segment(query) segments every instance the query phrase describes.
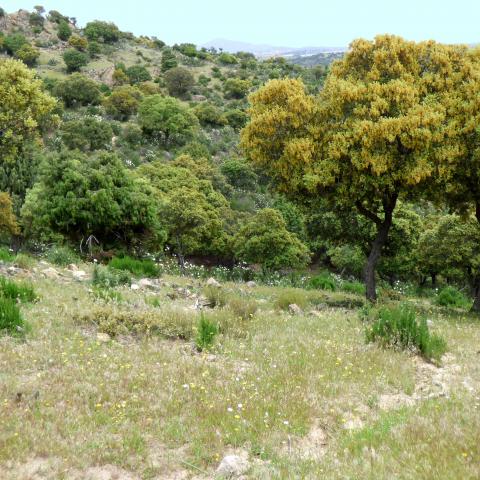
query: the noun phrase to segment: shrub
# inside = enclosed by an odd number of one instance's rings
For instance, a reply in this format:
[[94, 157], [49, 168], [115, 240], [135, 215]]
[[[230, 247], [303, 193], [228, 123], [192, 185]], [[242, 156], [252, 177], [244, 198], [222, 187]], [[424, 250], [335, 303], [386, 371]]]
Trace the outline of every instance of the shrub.
[[122, 285], [131, 285], [131, 277], [128, 271], [122, 270], [117, 270], [98, 265], [95, 265], [92, 280], [92, 284], [99, 287], [110, 288]]
[[311, 278], [308, 283], [308, 287], [313, 289], [317, 289], [335, 291], [336, 289], [336, 285], [334, 280], [329, 273], [323, 273]]
[[283, 310], [288, 310], [290, 304], [295, 304], [301, 308], [305, 308], [309, 302], [309, 298], [306, 292], [296, 289], [288, 289], [280, 292], [275, 300], [274, 305], [277, 308]]
[[145, 259], [135, 259], [128, 256], [122, 257], [114, 257], [109, 264], [109, 267], [115, 269], [124, 271], [128, 271], [134, 275], [137, 276], [158, 277], [160, 274], [160, 270], [158, 266], [151, 260]]
[[15, 52], [15, 56], [22, 61], [28, 66], [33, 66], [36, 64], [37, 60], [40, 55], [40, 51], [29, 44], [25, 44]]
[[139, 65], [135, 65], [127, 68], [125, 72], [131, 84], [135, 84], [151, 80], [152, 79], [151, 75], [145, 66]]
[[58, 23], [57, 35], [60, 40], [65, 41], [69, 40], [72, 34], [72, 31], [67, 21], [63, 20], [65, 19], [61, 19]]
[[23, 336], [27, 329], [24, 320], [16, 301], [9, 298], [0, 297], [0, 332], [4, 332], [13, 336]]
[[226, 98], [231, 99], [241, 99], [245, 97], [249, 90], [251, 86], [250, 81], [246, 80], [242, 80], [237, 78], [230, 78], [225, 82], [224, 87], [224, 93]]
[[178, 63], [178, 62], [174, 53], [170, 48], [165, 48], [162, 53], [161, 68], [161, 69], [164, 73], [170, 69], [177, 67]]
[[236, 57], [232, 54], [224, 52], [222, 52], [218, 57], [218, 62], [222, 64], [228, 65], [232, 65], [238, 63], [238, 61]]
[[113, 133], [111, 126], [108, 121], [100, 120], [94, 117], [85, 117], [80, 119], [67, 121], [63, 123], [60, 132], [60, 136], [64, 144], [70, 149], [77, 149], [84, 152], [98, 150], [107, 150], [111, 145]]
[[18, 301], [25, 302], [32, 302], [36, 300], [37, 296], [32, 286], [24, 283], [16, 283], [3, 277], [0, 277], [0, 297], [6, 298]]
[[86, 38], [76, 35], [72, 35], [68, 40], [69, 45], [77, 50], [84, 52], [87, 48], [88, 46], [88, 42]]
[[214, 344], [215, 337], [218, 333], [219, 329], [218, 324], [206, 317], [202, 314], [200, 318], [199, 323], [197, 329], [197, 335], [195, 341], [196, 346], [199, 351], [207, 350]]
[[92, 290], [92, 293], [95, 298], [103, 301], [108, 303], [112, 301], [118, 303], [123, 300], [121, 293], [111, 288], [95, 286]]
[[88, 61], [88, 57], [86, 54], [75, 49], [67, 49], [63, 54], [63, 59], [66, 65], [68, 72], [74, 72], [79, 71], [81, 67], [87, 65]]
[[66, 266], [70, 264], [79, 262], [79, 257], [70, 247], [66, 246], [54, 246], [49, 248], [45, 255], [46, 258], [49, 262], [59, 266]]
[[113, 336], [130, 333], [147, 335], [154, 334], [164, 336], [168, 338], [189, 340], [193, 338], [196, 315], [177, 309], [133, 309], [111, 303], [107, 305], [97, 305], [89, 311], [84, 311], [74, 314], [73, 319], [80, 323], [87, 323], [97, 325], [98, 330]]
[[176, 97], [184, 97], [190, 90], [193, 86], [195, 82], [194, 78], [192, 74], [188, 69], [181, 67], [175, 67], [167, 71], [164, 77], [167, 88], [169, 95]]
[[469, 300], [465, 295], [454, 287], [448, 286], [441, 290], [435, 300], [435, 303], [442, 306], [462, 308], [468, 308], [471, 306], [471, 302]]
[[105, 43], [114, 43], [118, 41], [120, 37], [121, 33], [117, 26], [115, 24], [102, 21], [93, 21], [86, 24], [84, 31], [85, 35], [89, 41], [102, 41]]
[[4, 39], [3, 45], [8, 54], [13, 55], [21, 48], [25, 45], [28, 45], [28, 42], [24, 35], [20, 33], [14, 33], [7, 35]]
[[403, 305], [403, 306], [392, 308], [383, 308], [379, 310], [377, 316], [371, 325], [366, 327], [365, 332], [367, 342], [377, 342], [383, 347], [390, 347], [405, 350], [409, 350], [421, 355], [427, 359], [432, 360], [439, 361], [441, 357], [446, 351], [446, 342], [441, 336], [431, 335], [425, 317], [417, 321], [416, 314], [413, 308]]
[[15, 257], [14, 261], [15, 265], [19, 267], [19, 268], [28, 269], [32, 268], [35, 264], [36, 263], [35, 259], [31, 256], [23, 253], [18, 253]]
[[63, 81], [59, 82], [55, 87], [53, 91], [54, 94], [62, 99], [67, 107], [74, 107], [79, 105], [83, 106], [92, 105], [96, 105], [100, 102], [101, 94], [98, 84], [94, 81], [84, 76], [79, 73], [75, 73]]
[[365, 293], [365, 285], [360, 282], [354, 281], [343, 281], [341, 284], [341, 290], [348, 293], [352, 293], [362, 295], [366, 294]]
[[248, 114], [242, 110], [238, 109], [231, 109], [226, 112], [225, 115], [227, 121], [230, 126], [236, 130], [239, 130], [245, 126], [248, 120]]
[[203, 102], [195, 106], [193, 110], [195, 114], [199, 120], [202, 126], [208, 126], [213, 127], [224, 126], [227, 122], [225, 117], [220, 109], [214, 105], [207, 102]]
[[136, 113], [142, 96], [140, 92], [136, 88], [129, 86], [122, 86], [115, 89], [103, 102], [107, 113], [115, 119], [123, 121], [128, 119], [132, 115]]

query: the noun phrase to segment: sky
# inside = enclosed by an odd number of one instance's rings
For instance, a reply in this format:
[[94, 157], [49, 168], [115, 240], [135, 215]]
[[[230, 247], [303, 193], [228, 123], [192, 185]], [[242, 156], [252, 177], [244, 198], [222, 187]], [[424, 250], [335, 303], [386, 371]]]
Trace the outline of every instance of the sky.
[[480, 0], [274, 0], [114, 0], [38, 0], [34, 2], [26, 0], [0, 0], [0, 6], [10, 13], [21, 8], [32, 11], [34, 5], [42, 4], [47, 11], [54, 9], [68, 16], [76, 17], [80, 26], [94, 19], [113, 21], [121, 30], [160, 38], [168, 44], [190, 42], [200, 45], [217, 38], [278, 46], [296, 47], [311, 46], [344, 47], [357, 37], [372, 38], [377, 34], [386, 33], [398, 34], [410, 40], [421, 40], [432, 39], [447, 43], [480, 43]]

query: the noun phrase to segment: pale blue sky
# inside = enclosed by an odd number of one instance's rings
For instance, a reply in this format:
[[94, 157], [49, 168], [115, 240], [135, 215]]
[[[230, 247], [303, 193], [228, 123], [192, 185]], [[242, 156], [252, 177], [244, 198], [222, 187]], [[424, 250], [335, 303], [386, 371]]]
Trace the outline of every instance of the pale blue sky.
[[178, 42], [191, 42], [200, 44], [219, 37], [233, 40], [282, 46], [347, 46], [352, 39], [359, 37], [371, 38], [380, 33], [394, 33], [413, 40], [433, 39], [449, 43], [480, 43], [480, 0], [290, 0], [157, 0], [37, 0], [0, 0], [0, 5], [9, 12], [22, 8], [31, 10], [34, 5], [41, 4], [48, 10], [55, 9], [67, 15], [76, 17], [81, 25], [93, 19], [113, 21], [123, 30], [137, 34], [154, 35], [170, 44]]

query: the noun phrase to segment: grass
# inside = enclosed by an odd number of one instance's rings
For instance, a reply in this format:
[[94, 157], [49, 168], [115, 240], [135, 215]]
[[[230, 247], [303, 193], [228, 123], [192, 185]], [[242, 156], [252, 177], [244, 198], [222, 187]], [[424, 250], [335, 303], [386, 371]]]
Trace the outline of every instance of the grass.
[[0, 248], [0, 261], [5, 262], [13, 262], [15, 257], [8, 248]]
[[115, 257], [110, 261], [109, 266], [110, 267], [117, 270], [127, 271], [134, 275], [138, 277], [142, 276], [147, 277], [158, 277], [160, 274], [160, 270], [158, 266], [151, 260], [146, 259], [135, 259], [128, 256], [122, 257]]
[[453, 286], [447, 286], [442, 289], [438, 294], [435, 300], [436, 303], [441, 306], [468, 309], [471, 307], [472, 302], [461, 292]]
[[[224, 306], [205, 311], [205, 318], [218, 326], [214, 351], [196, 352], [195, 343], [201, 316], [190, 299], [168, 300], [169, 287], [164, 286], [154, 297], [162, 300], [158, 306], [145, 305], [144, 292], [118, 287], [126, 303], [104, 302], [89, 293], [90, 285], [35, 278], [31, 281], [41, 300], [21, 307], [23, 317], [31, 326], [27, 344], [8, 337], [0, 338], [0, 477], [9, 480], [20, 478], [34, 462], [50, 462], [45, 477], [62, 478], [66, 471], [79, 471], [78, 478], [86, 478], [88, 468], [114, 465], [139, 478], [149, 479], [200, 475], [196, 467], [209, 473], [205, 478], [212, 478], [220, 459], [233, 448], [246, 449], [253, 464], [246, 478], [316, 478], [425, 479], [478, 478], [480, 474], [478, 432], [480, 428], [478, 396], [480, 324], [465, 313], [445, 310], [424, 302], [427, 316], [434, 322], [434, 332], [448, 340], [451, 367], [432, 369], [424, 383], [435, 390], [434, 377], [439, 374], [450, 388], [450, 395], [428, 400], [429, 389], [412, 407], [383, 412], [375, 399], [394, 393], [414, 395], [425, 363], [405, 352], [364, 344], [363, 325], [356, 310], [328, 307], [316, 315], [284, 315], [277, 306], [278, 299], [308, 303], [325, 298], [338, 302], [350, 300], [351, 294], [339, 292], [320, 292], [262, 286], [249, 290], [240, 284], [224, 284], [228, 297]], [[256, 303], [255, 315], [244, 322], [231, 310], [232, 299]], [[185, 277], [166, 277], [165, 283], [187, 286], [199, 296], [204, 291], [201, 283]], [[325, 433], [325, 445], [316, 446], [311, 429], [319, 424]], [[325, 452], [317, 459], [303, 458], [310, 445]], [[356, 431], [343, 428], [351, 417], [362, 422]], [[105, 344], [97, 338], [97, 331], [107, 331], [113, 339]], [[473, 392], [464, 386], [464, 381], [472, 385]]]
[[64, 267], [70, 264], [74, 264], [79, 262], [80, 260], [79, 256], [68, 246], [55, 246], [46, 251], [45, 257], [48, 261], [56, 265]]
[[24, 283], [15, 282], [8, 279], [0, 276], [0, 297], [8, 298], [15, 301], [28, 302], [32, 302], [36, 300], [37, 296], [32, 286], [28, 284]]
[[17, 303], [13, 299], [5, 297], [0, 297], [0, 333], [5, 333], [14, 336], [23, 336], [26, 331], [26, 325]]

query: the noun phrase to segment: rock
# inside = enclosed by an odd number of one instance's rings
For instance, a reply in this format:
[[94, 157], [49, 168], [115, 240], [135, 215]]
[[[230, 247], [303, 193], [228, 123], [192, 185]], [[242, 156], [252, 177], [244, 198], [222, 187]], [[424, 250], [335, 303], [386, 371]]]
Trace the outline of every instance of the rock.
[[77, 266], [78, 265], [73, 264], [69, 264], [67, 268], [70, 271], [77, 271], [79, 270]]
[[59, 274], [57, 270], [52, 267], [50, 267], [48, 268], [43, 270], [42, 273], [43, 274], [45, 278], [52, 279], [57, 279], [59, 276]]
[[147, 278], [142, 278], [137, 282], [140, 288], [142, 288], [154, 290], [159, 288], [159, 286], [157, 285], [151, 280]]
[[104, 343], [105, 343], [109, 342], [111, 338], [109, 334], [102, 332], [98, 332], [96, 336], [96, 338], [99, 342]]
[[72, 271], [72, 276], [75, 280], [79, 281], [86, 280], [87, 274], [85, 271], [81, 270], [76, 270], [78, 271]]
[[248, 281], [246, 284], [246, 286], [251, 288], [256, 287], [257, 283], [256, 285], [256, 282], [252, 281]]
[[219, 466], [216, 471], [217, 477], [227, 479], [239, 477], [248, 471], [250, 464], [248, 460], [248, 455], [246, 452], [239, 455], [228, 455], [223, 458]]
[[405, 407], [412, 407], [415, 403], [415, 399], [407, 394], [401, 392], [394, 394], [384, 394], [379, 396], [378, 403], [378, 407], [382, 410], [388, 411], [389, 410], [396, 410]]
[[133, 290], [140, 290], [141, 286], [140, 288], [140, 285], [133, 283], [132, 283], [130, 287], [132, 291]]
[[213, 278], [211, 277], [207, 280], [206, 284], [207, 286], [216, 287], [221, 287], [221, 284]]
[[303, 311], [297, 304], [290, 304], [288, 308], [289, 313], [293, 315], [300, 315], [304, 312]]
[[14, 275], [18, 273], [19, 271], [19, 269], [17, 267], [11, 266], [7, 268], [7, 273], [10, 275]]
[[309, 313], [310, 316], [315, 316], [313, 317], [321, 318], [323, 317], [322, 313], [316, 310], [311, 310]]
[[203, 95], [192, 95], [192, 100], [195, 101], [205, 101], [206, 99], [207, 98]]

